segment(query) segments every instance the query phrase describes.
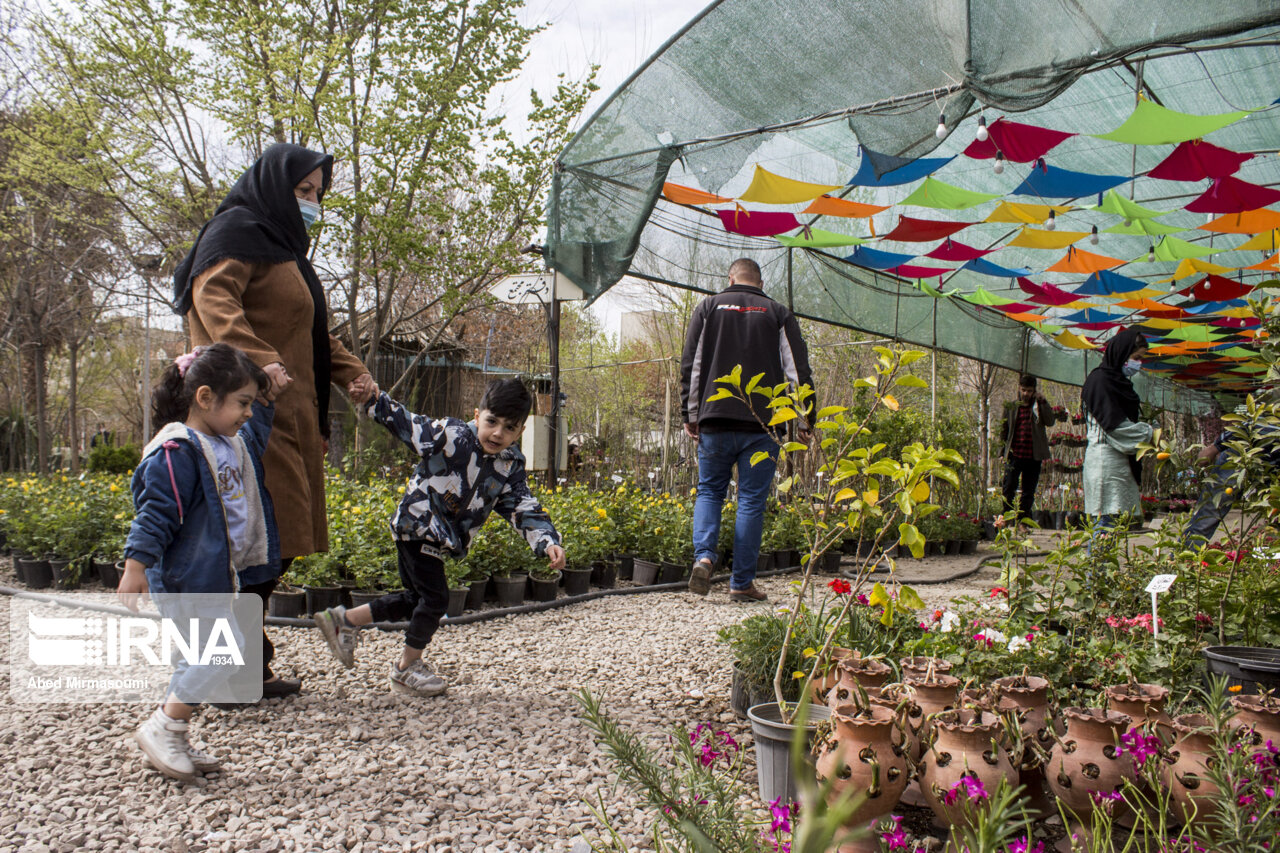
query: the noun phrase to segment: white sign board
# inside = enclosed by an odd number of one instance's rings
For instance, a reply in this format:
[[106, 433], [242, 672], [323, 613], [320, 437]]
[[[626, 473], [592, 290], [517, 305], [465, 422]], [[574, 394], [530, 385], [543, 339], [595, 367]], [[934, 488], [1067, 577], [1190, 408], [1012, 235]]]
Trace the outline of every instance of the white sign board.
[[553, 297], [560, 301], [574, 301], [583, 299], [584, 295], [580, 289], [561, 274], [552, 272], [539, 273], [515, 274], [503, 278], [490, 287], [490, 293], [500, 301], [511, 304], [548, 304]]
[[1179, 576], [1171, 574], [1166, 574], [1154, 576], [1144, 591], [1153, 594], [1162, 593], [1168, 591]]

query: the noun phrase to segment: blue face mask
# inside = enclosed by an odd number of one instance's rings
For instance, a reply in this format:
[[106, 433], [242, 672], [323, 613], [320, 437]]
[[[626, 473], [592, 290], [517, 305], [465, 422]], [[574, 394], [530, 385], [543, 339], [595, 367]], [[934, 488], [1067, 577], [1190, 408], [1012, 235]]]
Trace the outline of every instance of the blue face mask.
[[1122, 370], [1126, 377], [1132, 377], [1141, 371], [1142, 367], [1140, 361], [1130, 359], [1123, 365]]
[[319, 216], [321, 211], [321, 206], [317, 203], [298, 197], [297, 202], [305, 227], [309, 228], [315, 223]]

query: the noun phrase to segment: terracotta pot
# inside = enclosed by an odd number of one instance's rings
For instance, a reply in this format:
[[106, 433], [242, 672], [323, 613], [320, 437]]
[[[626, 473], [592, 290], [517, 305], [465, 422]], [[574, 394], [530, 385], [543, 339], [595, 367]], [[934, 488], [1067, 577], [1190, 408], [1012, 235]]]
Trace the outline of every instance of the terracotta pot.
[[827, 693], [838, 683], [838, 674], [836, 670], [836, 664], [841, 660], [853, 657], [857, 654], [853, 650], [842, 647], [833, 646], [829, 652], [829, 661], [825, 675], [816, 676], [810, 686], [812, 703], [825, 704]]
[[891, 668], [882, 661], [872, 658], [846, 657], [835, 662], [836, 684], [825, 696], [828, 707], [834, 709], [839, 706], [855, 702], [855, 684], [860, 686], [863, 691], [877, 690], [885, 683], [892, 673]]
[[[819, 780], [833, 780], [832, 798], [838, 798], [848, 791], [865, 795], [865, 799], [844, 824], [849, 828], [863, 826], [887, 814], [896, 807], [908, 780], [907, 762], [902, 744], [902, 735], [891, 710], [875, 705], [861, 712], [851, 705], [841, 705], [831, 713], [832, 732], [816, 749], [816, 769]], [[879, 850], [879, 837], [872, 835], [857, 842], [841, 846], [838, 853], [859, 853]]]
[[1154, 684], [1122, 684], [1106, 688], [1104, 692], [1107, 698], [1108, 709], [1130, 716], [1133, 721], [1131, 726], [1143, 726], [1149, 729], [1159, 727], [1166, 735], [1170, 734], [1172, 721], [1163, 708], [1170, 692], [1168, 688]]
[[1273, 699], [1266, 703], [1261, 695], [1240, 695], [1231, 698], [1230, 703], [1237, 710], [1232, 725], [1251, 728], [1253, 732], [1252, 743], [1256, 746], [1264, 743], [1268, 740], [1280, 745], [1280, 700]]
[[1213, 723], [1205, 714], [1187, 714], [1172, 720], [1172, 726], [1177, 738], [1170, 749], [1171, 763], [1162, 762], [1160, 766], [1162, 780], [1173, 798], [1172, 809], [1174, 818], [1183, 823], [1189, 822], [1193, 816], [1197, 821], [1212, 820], [1217, 812], [1215, 800], [1221, 789], [1211, 781], [1207, 771], [1213, 752]]
[[1055, 811], [1044, 787], [1043, 765], [1044, 759], [1054, 742], [1049, 715], [1048, 680], [1035, 676], [1011, 676], [997, 679], [993, 683], [1002, 703], [996, 710], [1003, 713], [1009, 705], [1017, 716], [1023, 741], [1021, 750], [1011, 757], [1019, 771], [1019, 783], [1023, 785], [1032, 807], [1043, 815]]
[[994, 794], [1002, 779], [1011, 787], [1017, 784], [1018, 772], [1003, 744], [1003, 724], [999, 716], [988, 711], [969, 709], [945, 711], [934, 717], [932, 742], [927, 741], [921, 766], [920, 785], [925, 800], [940, 822], [947, 825], [963, 823], [965, 819], [964, 805], [967, 797], [962, 793], [959, 799], [949, 804], [946, 799], [949, 792], [965, 777], [976, 779], [989, 796]]
[[918, 762], [923, 753], [923, 744], [927, 743], [932, 728], [931, 715], [955, 709], [959, 701], [960, 679], [951, 675], [941, 674], [928, 681], [923, 678], [909, 677], [904, 682], [910, 690], [912, 705], [908, 712], [908, 730], [919, 745], [912, 757]]
[[924, 656], [903, 657], [899, 662], [903, 679], [905, 680], [909, 677], [926, 678], [931, 663], [935, 674], [948, 674], [953, 667], [950, 662], [940, 658]]
[[1052, 750], [1045, 766], [1045, 775], [1050, 789], [1079, 820], [1088, 821], [1092, 813], [1092, 795], [1118, 793], [1124, 780], [1135, 781], [1136, 777], [1132, 760], [1118, 748], [1119, 739], [1132, 723], [1132, 718], [1122, 713], [1100, 709], [1066, 708], [1061, 712], [1066, 724], [1066, 732]]
[[908, 723], [909, 712], [913, 705], [910, 692], [904, 685], [894, 684], [868, 690], [867, 695], [872, 704], [889, 710], [894, 713], [899, 728], [902, 732], [905, 743], [903, 747], [904, 754], [910, 757], [914, 761], [920, 750], [918, 738], [912, 731]]

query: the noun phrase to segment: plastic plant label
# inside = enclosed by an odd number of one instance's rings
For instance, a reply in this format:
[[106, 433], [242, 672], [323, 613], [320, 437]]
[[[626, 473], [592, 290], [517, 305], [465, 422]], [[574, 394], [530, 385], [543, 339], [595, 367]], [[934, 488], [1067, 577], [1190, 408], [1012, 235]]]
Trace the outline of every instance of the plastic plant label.
[[1178, 576], [1173, 574], [1163, 574], [1154, 576], [1147, 586], [1145, 591], [1152, 594], [1157, 594], [1167, 592], [1176, 580]]

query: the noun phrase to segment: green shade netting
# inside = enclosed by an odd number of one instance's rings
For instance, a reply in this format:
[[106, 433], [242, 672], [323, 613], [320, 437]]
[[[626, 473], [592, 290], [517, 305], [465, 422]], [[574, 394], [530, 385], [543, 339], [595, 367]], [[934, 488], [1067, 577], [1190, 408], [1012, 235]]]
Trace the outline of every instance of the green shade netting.
[[1171, 211], [1150, 209], [1123, 197], [1114, 190], [1109, 190], [1104, 197], [1102, 204], [1091, 207], [1094, 209], [1121, 216], [1128, 220], [1140, 220], [1164, 215]]
[[959, 210], [971, 208], [988, 201], [1000, 197], [1000, 193], [986, 193], [971, 191], [947, 184], [931, 177], [924, 180], [917, 189], [898, 204], [941, 209]]
[[1154, 246], [1154, 254], [1157, 261], [1178, 261], [1189, 258], [1205, 256], [1215, 254], [1224, 250], [1212, 248], [1206, 244], [1195, 244], [1175, 237], [1165, 236]]
[[[807, 318], [964, 356], [1059, 382], [1082, 382], [1097, 354], [1065, 345], [1082, 335], [1103, 342], [1110, 332], [1079, 329], [1056, 341], [1041, 333], [1048, 327], [1072, 329], [1069, 306], [1036, 309], [1049, 320], [1033, 326], [959, 299], [939, 299], [891, 275], [855, 267], [824, 247], [727, 233], [714, 211], [675, 204], [660, 197], [664, 180], [736, 199], [749, 190], [759, 166], [797, 196], [847, 181], [863, 166], [862, 148], [893, 158], [941, 157], [928, 195], [954, 191], [993, 197], [951, 218], [972, 223], [960, 235], [968, 246], [995, 251], [987, 259], [1006, 268], [1047, 269], [1043, 250], [1009, 245], [1019, 231], [998, 212], [1036, 164], [1009, 163], [996, 175], [991, 161], [966, 157], [983, 106], [989, 123], [1001, 114], [1028, 125], [1076, 133], [1044, 155], [1050, 166], [1094, 175], [1133, 176], [1115, 195], [1162, 217], [1131, 217], [1132, 227], [1117, 226], [1117, 212], [1085, 209], [1097, 196], [1065, 200], [1056, 219], [1058, 232], [1101, 233], [1096, 252], [1115, 258], [1144, 258], [1155, 237], [1169, 234], [1201, 246], [1205, 217], [1181, 209], [1204, 191], [1203, 183], [1164, 181], [1144, 177], [1173, 150], [1150, 141], [1208, 134], [1210, 143], [1236, 152], [1273, 152], [1280, 137], [1280, 107], [1260, 109], [1276, 98], [1280, 5], [1273, 0], [1208, 3], [1197, 0], [1084, 0], [1068, 4], [1038, 4], [1017, 0], [901, 0], [893, 3], [803, 4], [788, 0], [722, 0], [709, 5], [609, 98], [558, 156], [548, 208], [547, 262], [595, 298], [626, 276], [712, 293], [721, 289], [729, 262], [750, 255], [763, 267], [767, 292]], [[1001, 303], [1030, 301], [1017, 283], [959, 269], [943, 278], [938, 290], [974, 294], [980, 286]], [[831, 196], [868, 205], [899, 205], [922, 187], [919, 180], [900, 186], [841, 186]], [[1141, 378], [1145, 401], [1194, 409], [1205, 397], [1149, 374]], [[1235, 176], [1258, 186], [1280, 185], [1280, 158], [1255, 156]], [[1119, 272], [1153, 286], [1178, 271], [1176, 262], [1162, 260], [1127, 266]], [[1085, 281], [1082, 274], [1036, 271], [1032, 281], [1069, 289]], [[811, 242], [832, 219], [804, 211], [804, 202], [786, 209], [811, 228]], [[899, 207], [867, 219], [872, 234], [885, 234], [901, 214]], [[935, 245], [880, 241], [876, 248], [922, 256]], [[1275, 276], [1273, 271], [1232, 272], [1250, 285]], [[941, 141], [933, 134], [941, 111], [947, 132]], [[1209, 237], [1215, 251], [1239, 240]], [[1096, 138], [1116, 134], [1140, 145]], [[1133, 108], [1139, 88], [1148, 100]], [[1212, 374], [1198, 385], [1212, 391]]]
[[811, 228], [808, 236], [790, 236], [778, 235], [772, 238], [784, 246], [795, 247], [822, 248], [830, 248], [864, 244], [870, 242], [870, 238], [860, 238], [816, 228]]
[[[1172, 110], [1143, 99], [1137, 105], [1128, 119], [1114, 131], [1104, 134], [1095, 134], [1096, 138], [1120, 143], [1138, 145], [1155, 145], [1181, 142], [1202, 137], [1238, 121], [1248, 115], [1248, 111], [1237, 111], [1214, 115], [1193, 115]], [[1259, 102], [1267, 100], [1272, 96], [1263, 92], [1258, 97]]]

